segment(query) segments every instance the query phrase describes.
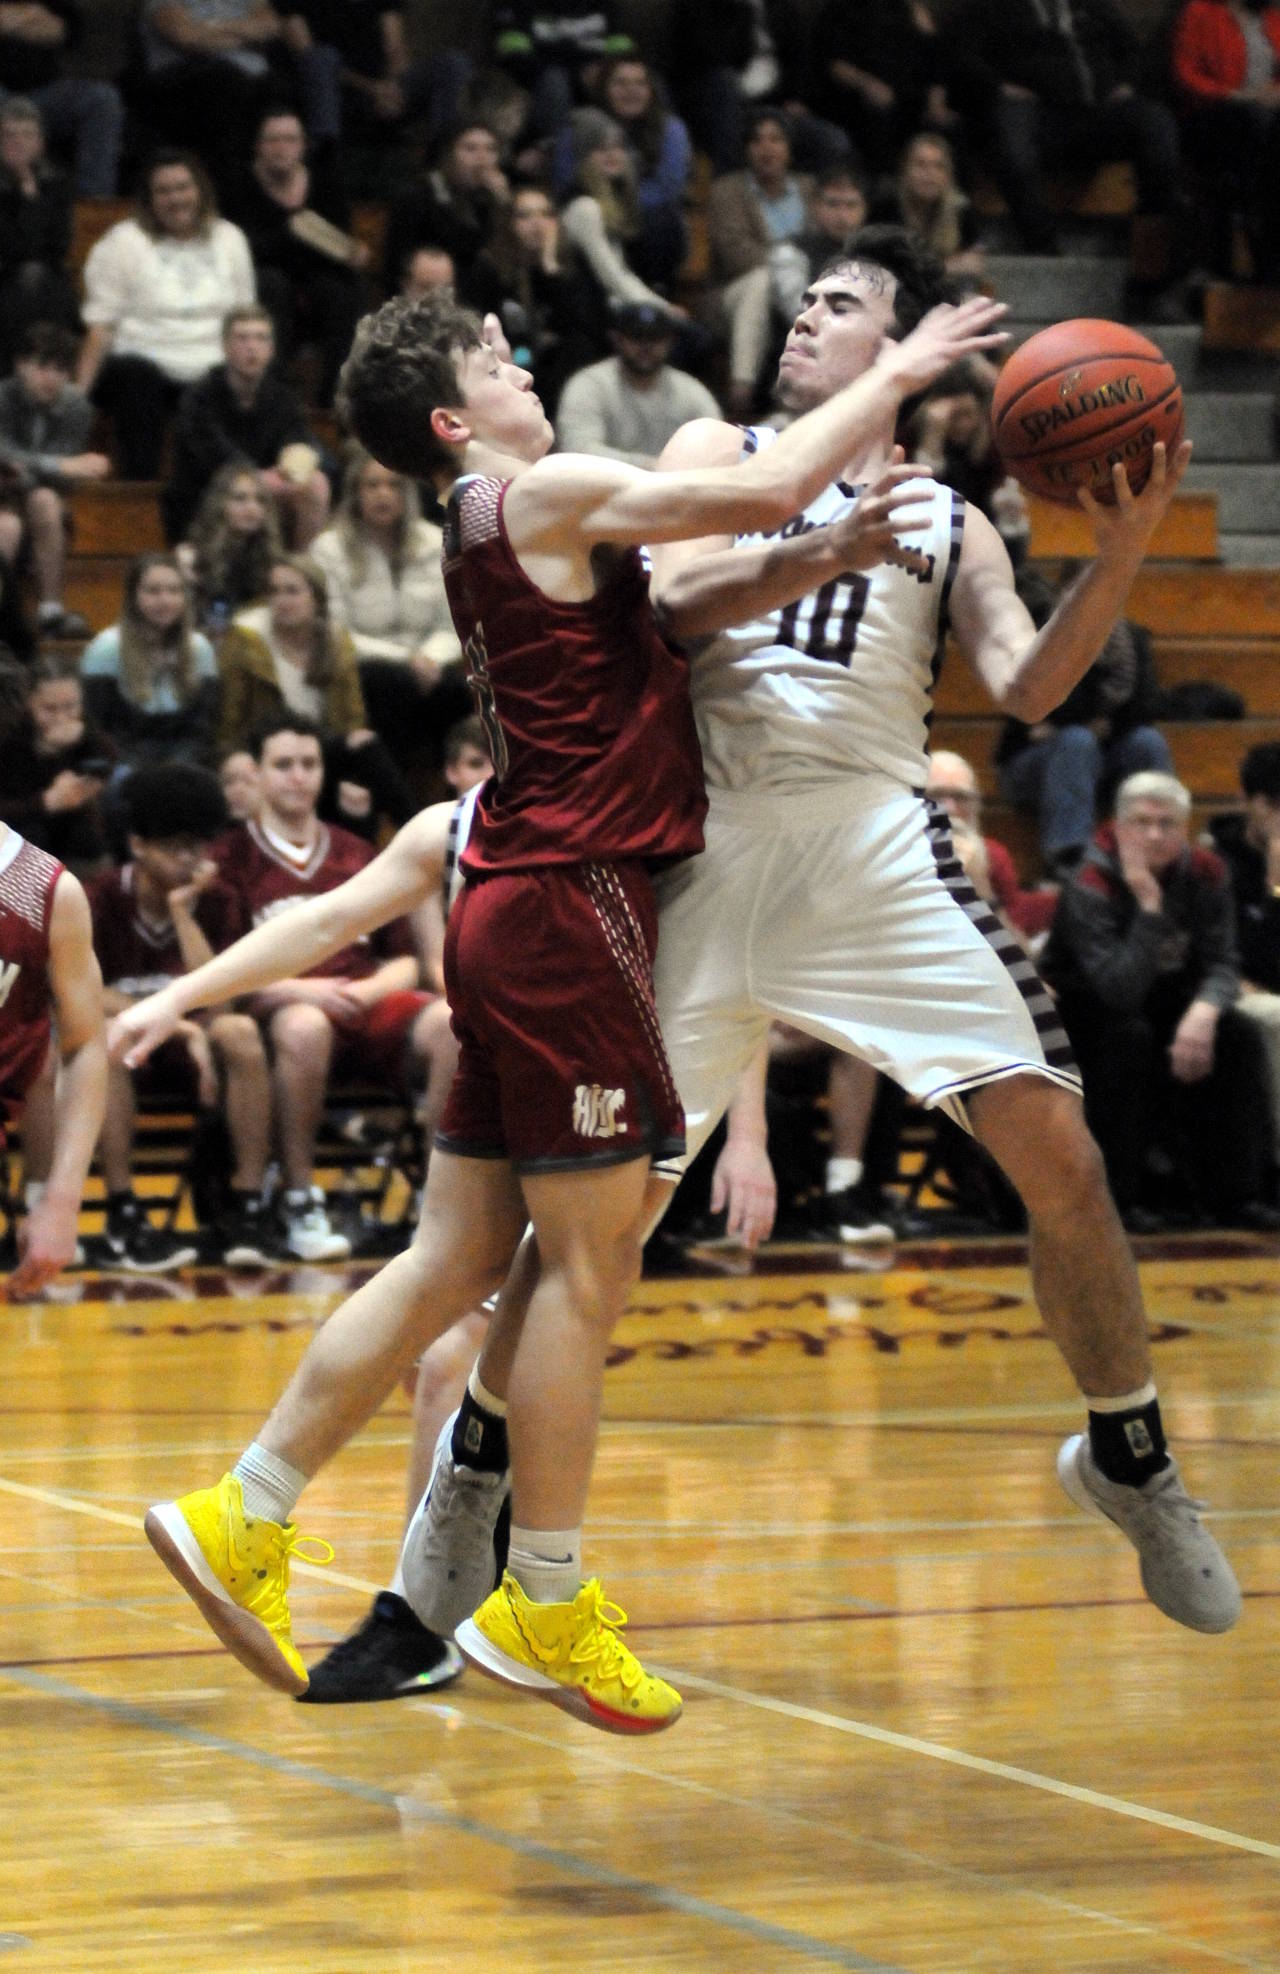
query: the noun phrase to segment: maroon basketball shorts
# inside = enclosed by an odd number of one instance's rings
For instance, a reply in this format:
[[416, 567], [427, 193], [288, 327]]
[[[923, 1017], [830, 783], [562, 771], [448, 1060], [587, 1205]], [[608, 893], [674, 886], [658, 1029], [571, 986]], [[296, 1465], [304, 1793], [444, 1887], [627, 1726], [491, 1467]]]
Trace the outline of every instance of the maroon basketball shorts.
[[519, 1172], [570, 1170], [678, 1154], [684, 1143], [684, 1118], [657, 1021], [651, 980], [658, 925], [651, 878], [639, 863], [564, 865], [469, 880], [450, 916], [444, 951], [445, 983], [461, 1055], [436, 1142], [458, 1155], [510, 1159]]
[[409, 1081], [411, 1032], [423, 1009], [439, 997], [426, 991], [405, 989], [389, 993], [366, 1012], [358, 1024], [339, 1028], [332, 1069], [334, 1077], [345, 1080], [364, 1080], [394, 1088], [404, 1087]]

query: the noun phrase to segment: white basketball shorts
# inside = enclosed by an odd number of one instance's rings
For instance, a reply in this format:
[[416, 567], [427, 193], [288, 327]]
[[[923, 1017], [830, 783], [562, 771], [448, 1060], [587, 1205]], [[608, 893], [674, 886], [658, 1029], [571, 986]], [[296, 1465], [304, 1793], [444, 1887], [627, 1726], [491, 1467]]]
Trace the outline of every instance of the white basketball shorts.
[[945, 814], [887, 777], [869, 776], [780, 798], [713, 791], [704, 853], [659, 876], [660, 926], [655, 974], [659, 1017], [686, 1118], [688, 1158], [694, 1156], [732, 1100], [738, 1079], [775, 1018], [870, 1063], [928, 1106], [940, 1106], [964, 1124], [964, 1093], [992, 1081], [1029, 1071], [1079, 1093], [1080, 1077], [1051, 999], [1020, 942], [971, 886], [954, 852]]

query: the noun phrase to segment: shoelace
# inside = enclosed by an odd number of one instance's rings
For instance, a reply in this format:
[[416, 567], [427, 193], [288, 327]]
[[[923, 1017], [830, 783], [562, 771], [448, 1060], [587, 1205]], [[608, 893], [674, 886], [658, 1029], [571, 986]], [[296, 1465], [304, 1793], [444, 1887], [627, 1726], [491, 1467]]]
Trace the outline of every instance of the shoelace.
[[569, 1651], [570, 1662], [581, 1665], [594, 1663], [604, 1678], [617, 1677], [627, 1691], [635, 1690], [645, 1677], [642, 1667], [618, 1635], [627, 1622], [626, 1613], [617, 1605], [604, 1597], [601, 1586], [596, 1583], [589, 1607], [590, 1631]]
[[258, 1615], [270, 1630], [288, 1625], [287, 1591], [289, 1558], [294, 1557], [318, 1567], [329, 1566], [335, 1559], [335, 1550], [328, 1542], [319, 1537], [297, 1534], [286, 1540], [281, 1535], [272, 1538], [267, 1549], [267, 1566], [276, 1565], [267, 1580], [273, 1589], [259, 1608]]

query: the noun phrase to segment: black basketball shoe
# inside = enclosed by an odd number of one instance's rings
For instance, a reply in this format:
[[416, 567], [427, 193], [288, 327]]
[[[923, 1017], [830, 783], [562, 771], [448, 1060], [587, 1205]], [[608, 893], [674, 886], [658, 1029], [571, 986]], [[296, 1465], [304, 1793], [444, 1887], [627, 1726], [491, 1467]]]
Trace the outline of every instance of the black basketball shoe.
[[379, 1701], [419, 1694], [449, 1684], [461, 1674], [465, 1664], [456, 1646], [420, 1623], [409, 1604], [395, 1592], [382, 1590], [359, 1627], [309, 1670], [309, 1688], [297, 1697], [300, 1701], [324, 1704]]

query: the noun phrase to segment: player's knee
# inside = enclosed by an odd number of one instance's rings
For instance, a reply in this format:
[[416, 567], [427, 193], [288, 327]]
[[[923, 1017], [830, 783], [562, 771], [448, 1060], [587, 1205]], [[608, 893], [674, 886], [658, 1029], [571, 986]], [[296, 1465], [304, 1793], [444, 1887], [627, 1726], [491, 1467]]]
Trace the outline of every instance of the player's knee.
[[1018, 1187], [1031, 1219], [1068, 1218], [1077, 1221], [1104, 1206], [1109, 1196], [1103, 1159], [1085, 1121], [1082, 1107], [1073, 1101], [1050, 1114], [1024, 1174], [1020, 1174]]
[[48, 527], [60, 525], [63, 511], [61, 497], [53, 488], [37, 487], [28, 496], [28, 512], [32, 525]]
[[271, 1024], [272, 1043], [277, 1059], [284, 1058], [293, 1064], [327, 1064], [332, 1038], [332, 1024], [320, 1008], [308, 1004], [300, 1003], [279, 1010]]
[[260, 1031], [255, 1021], [248, 1015], [231, 1013], [218, 1016], [210, 1025], [209, 1032], [210, 1040], [227, 1063], [239, 1067], [265, 1062], [265, 1050]]

